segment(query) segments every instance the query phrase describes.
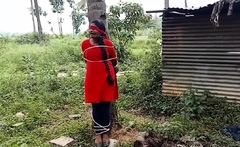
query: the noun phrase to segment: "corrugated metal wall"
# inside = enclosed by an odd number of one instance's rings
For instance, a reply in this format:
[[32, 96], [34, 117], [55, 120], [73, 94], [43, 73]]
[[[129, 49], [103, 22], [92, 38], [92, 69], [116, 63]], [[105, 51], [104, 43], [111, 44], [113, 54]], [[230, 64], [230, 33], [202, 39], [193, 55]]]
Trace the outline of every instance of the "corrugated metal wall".
[[240, 101], [240, 19], [240, 15], [227, 16], [226, 14], [220, 16], [220, 27], [214, 28], [209, 19], [211, 14], [207, 14], [205, 15], [199, 15], [199, 17], [185, 17], [179, 18], [167, 17], [163, 18], [163, 29], [162, 33], [163, 41], [163, 65], [164, 63], [163, 72], [163, 93], [172, 96], [176, 96], [187, 90], [190, 86], [200, 90], [200, 92], [204, 90], [209, 90], [219, 96], [226, 96], [231, 100], [236, 100]]

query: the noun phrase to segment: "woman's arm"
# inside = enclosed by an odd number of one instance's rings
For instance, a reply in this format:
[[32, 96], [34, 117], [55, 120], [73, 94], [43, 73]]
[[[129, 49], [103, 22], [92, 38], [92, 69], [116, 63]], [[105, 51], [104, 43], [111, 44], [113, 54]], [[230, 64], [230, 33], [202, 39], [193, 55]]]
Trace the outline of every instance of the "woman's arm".
[[[84, 57], [84, 52], [87, 47], [87, 46], [86, 42], [87, 44], [86, 40], [83, 40], [80, 45], [80, 50], [82, 54], [83, 59]], [[87, 62], [84, 58], [85, 64]]]
[[107, 47], [108, 46], [110, 46], [108, 51], [109, 57], [110, 58], [112, 63], [114, 67], [117, 65], [117, 55], [113, 44], [112, 41], [108, 40], [106, 42]]

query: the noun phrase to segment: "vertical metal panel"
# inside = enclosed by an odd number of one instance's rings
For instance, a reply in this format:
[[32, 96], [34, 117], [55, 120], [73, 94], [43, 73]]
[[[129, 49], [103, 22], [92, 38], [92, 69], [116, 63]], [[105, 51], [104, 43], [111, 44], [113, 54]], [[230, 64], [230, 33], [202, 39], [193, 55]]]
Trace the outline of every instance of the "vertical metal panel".
[[167, 17], [163, 18], [163, 29], [162, 33], [163, 41], [163, 65], [164, 63], [163, 72], [163, 94], [171, 96], [177, 96], [187, 90], [190, 86], [200, 90], [200, 91], [209, 90], [219, 96], [226, 96], [228, 99], [240, 102], [240, 19], [240, 15], [229, 16], [225, 15], [220, 16], [220, 27], [216, 28], [209, 22], [210, 14], [202, 15], [191, 17]]

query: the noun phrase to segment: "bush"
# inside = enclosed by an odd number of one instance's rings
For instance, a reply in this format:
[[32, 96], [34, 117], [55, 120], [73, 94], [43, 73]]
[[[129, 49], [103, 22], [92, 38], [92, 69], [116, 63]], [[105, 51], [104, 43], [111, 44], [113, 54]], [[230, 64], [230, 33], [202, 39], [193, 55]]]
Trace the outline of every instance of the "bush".
[[67, 63], [68, 62], [75, 62], [79, 64], [80, 62], [83, 63], [82, 60], [83, 62], [82, 54], [80, 50], [80, 46], [81, 42], [84, 38], [75, 38], [64, 36], [66, 37], [64, 37], [60, 39], [52, 39], [49, 43], [50, 48], [52, 48], [55, 53], [56, 56], [53, 57], [57, 57], [53, 60], [55, 61], [59, 64], [57, 65], [63, 65]]
[[11, 41], [9, 37], [5, 36], [1, 36], [1, 33], [0, 36], [0, 50], [2, 51], [3, 48], [4, 50], [5, 45]]
[[200, 95], [199, 95], [197, 90], [193, 89], [190, 89], [184, 93], [180, 98], [180, 101], [181, 113], [186, 116], [190, 118], [197, 119], [199, 119], [203, 117], [208, 117], [215, 118], [224, 113], [224, 111], [226, 111], [228, 107], [228, 102], [227, 104], [226, 98], [221, 98], [213, 96], [209, 91], [205, 91]]
[[[35, 44], [39, 43], [38, 33], [27, 33], [16, 37], [16, 42], [20, 44]], [[48, 42], [50, 39], [51, 38], [49, 34], [45, 34], [44, 32], [43, 37], [44, 42]]]
[[183, 115], [190, 119], [198, 120], [202, 120], [204, 124], [210, 125], [215, 128], [220, 129], [225, 125], [228, 124], [236, 125], [236, 124], [240, 123], [240, 118], [239, 120], [240, 114], [240, 105], [235, 103], [231, 103], [227, 102], [227, 99], [223, 97], [217, 97], [208, 91], [204, 91], [203, 93], [199, 95], [198, 91], [195, 89], [190, 89], [184, 93], [180, 98], [180, 103], [178, 104], [180, 109], [180, 111], [176, 114]]
[[121, 110], [122, 109], [128, 110], [131, 109], [137, 109], [142, 105], [138, 104], [140, 103], [140, 98], [138, 98], [140, 86], [139, 79], [139, 74], [135, 73], [131, 73], [133, 74], [130, 74], [120, 77], [118, 81], [119, 85], [119, 89], [121, 98], [117, 101], [117, 103]]
[[161, 51], [161, 47], [157, 43], [153, 41], [146, 42], [151, 50], [147, 51], [143, 57], [138, 63], [139, 66], [138, 70], [141, 72], [135, 73], [129, 76], [121, 77], [120, 82], [119, 81], [121, 87], [120, 91], [123, 96], [122, 100], [121, 98], [118, 105], [123, 106], [122, 103], [127, 103], [126, 101], [130, 102], [123, 107], [137, 108], [135, 109], [140, 108], [144, 112], [152, 114], [161, 114], [170, 115], [174, 113], [172, 108], [174, 108], [176, 103], [176, 99], [172, 99], [167, 97], [163, 97], [161, 92], [162, 86], [162, 70]]

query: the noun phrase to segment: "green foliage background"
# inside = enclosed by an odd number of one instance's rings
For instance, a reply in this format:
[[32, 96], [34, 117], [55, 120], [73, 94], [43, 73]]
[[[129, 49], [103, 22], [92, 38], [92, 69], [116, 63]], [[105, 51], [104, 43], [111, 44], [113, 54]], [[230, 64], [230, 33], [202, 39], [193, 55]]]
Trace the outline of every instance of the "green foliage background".
[[[39, 45], [37, 34], [32, 33], [16, 36], [6, 37], [0, 36], [0, 130], [0, 147], [17, 146], [36, 146], [47, 147], [50, 139], [56, 138], [62, 136], [69, 136], [75, 139], [77, 146], [92, 146], [93, 134], [92, 129], [90, 124], [89, 109], [88, 105], [83, 104], [83, 86], [85, 70], [85, 66], [80, 51], [80, 43], [85, 38], [83, 34], [79, 34], [79, 36], [74, 38], [66, 35], [61, 37], [44, 34], [44, 44]], [[218, 98], [207, 91], [200, 95], [197, 95], [197, 89], [190, 89], [179, 97], [175, 98], [165, 96], [161, 94], [162, 84], [162, 70], [163, 66], [161, 53], [162, 49], [160, 44], [161, 40], [161, 26], [159, 26], [161, 19], [145, 15], [141, 5], [134, 3], [122, 3], [119, 5], [110, 7], [109, 20], [110, 35], [116, 46], [116, 49], [120, 58], [119, 68], [123, 75], [119, 76], [119, 84], [120, 98], [117, 102], [120, 118], [120, 122], [124, 127], [128, 127], [131, 123], [131, 128], [137, 131], [146, 131], [153, 130], [171, 140], [176, 140], [180, 143], [184, 143], [189, 147], [198, 141], [206, 147], [221, 146], [236, 147], [240, 145], [230, 137], [223, 135], [220, 130], [227, 125], [240, 125], [240, 108], [238, 104], [231, 103], [227, 103], [225, 98]], [[69, 118], [69, 114], [81, 114], [81, 118], [74, 120]], [[125, 143], [121, 143], [121, 146], [132, 146], [132, 141]], [[24, 113], [23, 118], [15, 115], [20, 112]], [[120, 19], [120, 14], [126, 14], [125, 19]], [[78, 23], [74, 29], [78, 29]], [[14, 126], [19, 123], [19, 126]]]

